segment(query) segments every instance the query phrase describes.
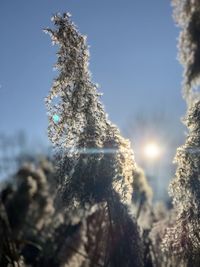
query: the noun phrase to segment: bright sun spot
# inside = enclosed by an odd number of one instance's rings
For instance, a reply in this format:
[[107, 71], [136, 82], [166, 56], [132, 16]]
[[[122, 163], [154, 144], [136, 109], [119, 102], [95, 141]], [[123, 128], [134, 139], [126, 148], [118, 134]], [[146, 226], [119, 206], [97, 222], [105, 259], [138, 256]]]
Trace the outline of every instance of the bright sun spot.
[[146, 157], [150, 159], [154, 159], [158, 158], [159, 154], [160, 156], [161, 151], [158, 145], [158, 144], [151, 142], [153, 143], [147, 143], [144, 148], [144, 153]]

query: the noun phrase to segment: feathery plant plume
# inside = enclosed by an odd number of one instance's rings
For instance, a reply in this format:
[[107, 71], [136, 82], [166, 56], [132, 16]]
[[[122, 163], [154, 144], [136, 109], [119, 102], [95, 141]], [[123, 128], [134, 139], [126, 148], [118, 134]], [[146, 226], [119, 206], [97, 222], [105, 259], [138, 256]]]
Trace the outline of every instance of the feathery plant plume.
[[171, 252], [176, 254], [183, 258], [188, 262], [188, 266], [200, 266], [200, 101], [196, 101], [190, 108], [186, 117], [185, 122], [189, 130], [189, 132], [185, 144], [177, 150], [177, 154], [175, 160], [178, 166], [174, 180], [170, 183], [170, 193], [173, 198], [174, 205], [177, 212], [177, 218], [173, 226], [168, 228], [163, 243], [164, 248]]
[[[122, 137], [117, 127], [109, 121], [100, 100], [100, 95], [97, 90], [97, 86], [92, 82], [88, 67], [89, 54], [86, 42], [86, 38], [80, 34], [70, 19], [70, 15], [65, 13], [62, 15], [58, 14], [53, 17], [53, 21], [55, 26], [55, 30], [49, 29], [44, 30], [51, 35], [53, 43], [59, 45], [58, 58], [56, 67], [59, 71], [58, 77], [55, 79], [49, 95], [46, 99], [49, 118], [49, 137], [57, 151], [58, 171], [60, 178], [58, 192], [58, 199], [61, 195], [60, 207], [65, 206], [67, 211], [72, 210], [79, 212], [96, 204], [100, 210], [88, 233], [88, 239], [93, 245], [85, 245], [89, 263], [85, 266], [125, 266], [142, 266], [142, 247], [136, 223], [128, 212], [127, 204], [131, 204], [132, 192], [133, 174], [136, 168], [130, 142]], [[90, 239], [90, 235], [94, 232], [94, 236]], [[99, 217], [102, 218], [99, 222]]]
[[175, 177], [171, 183], [169, 191], [173, 199], [174, 207], [177, 215], [172, 226], [168, 227], [163, 239], [163, 249], [170, 254], [174, 254], [185, 262], [186, 266], [200, 266], [200, 225], [199, 221], [200, 217], [200, 181], [199, 183], [200, 165], [199, 157], [200, 149], [200, 105], [198, 88], [200, 81], [200, 10], [200, 2], [197, 0], [188, 0], [186, 1], [174, 0], [173, 3], [175, 7], [175, 18], [182, 29], [179, 40], [179, 54], [180, 60], [185, 69], [184, 72], [184, 92], [188, 107], [185, 123], [189, 131], [185, 144], [179, 148], [177, 150], [175, 161], [177, 164], [177, 168]]
[[197, 93], [199, 88], [200, 76], [200, 37], [199, 39], [200, 33], [200, 4], [199, 0], [171, 0], [174, 7], [174, 16], [175, 20], [182, 29], [180, 33], [178, 46], [179, 50], [179, 59], [184, 68], [183, 93], [183, 95], [189, 106], [191, 102], [192, 104], [193, 99], [197, 97]]
[[60, 172], [63, 195], [66, 204], [72, 203], [73, 206], [82, 205], [93, 202], [94, 203], [104, 201], [110, 196], [110, 192], [114, 190], [119, 193], [123, 202], [131, 202], [133, 172], [135, 168], [133, 153], [129, 141], [121, 137], [119, 130], [109, 121], [102, 105], [99, 99], [100, 95], [97, 90], [97, 86], [91, 81], [91, 77], [88, 68], [89, 54], [86, 42], [86, 37], [80, 34], [70, 19], [70, 14], [65, 14], [61, 15], [57, 14], [52, 19], [56, 29], [46, 29], [45, 32], [49, 33], [53, 43], [59, 45], [58, 58], [56, 67], [59, 71], [59, 75], [54, 81], [49, 95], [46, 99], [49, 121], [49, 137], [55, 148], [59, 151], [58, 155], [60, 167]]

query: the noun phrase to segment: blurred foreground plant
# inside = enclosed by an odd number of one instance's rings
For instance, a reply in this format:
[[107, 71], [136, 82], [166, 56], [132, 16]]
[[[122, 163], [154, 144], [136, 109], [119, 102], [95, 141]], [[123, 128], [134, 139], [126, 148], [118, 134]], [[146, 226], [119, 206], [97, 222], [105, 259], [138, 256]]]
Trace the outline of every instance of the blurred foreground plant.
[[180, 262], [184, 262], [184, 265], [179, 266], [191, 266], [196, 267], [200, 266], [200, 108], [199, 93], [198, 91], [200, 83], [200, 2], [197, 0], [174, 0], [173, 3], [175, 7], [175, 18], [182, 29], [179, 40], [179, 52], [180, 60], [184, 67], [184, 77], [183, 86], [184, 96], [187, 102], [188, 107], [187, 114], [184, 120], [189, 132], [185, 144], [178, 148], [175, 160], [177, 164], [177, 169], [175, 177], [170, 185], [170, 193], [173, 198], [174, 207], [177, 214], [172, 224], [168, 226], [163, 238], [163, 250], [169, 254], [176, 255]]

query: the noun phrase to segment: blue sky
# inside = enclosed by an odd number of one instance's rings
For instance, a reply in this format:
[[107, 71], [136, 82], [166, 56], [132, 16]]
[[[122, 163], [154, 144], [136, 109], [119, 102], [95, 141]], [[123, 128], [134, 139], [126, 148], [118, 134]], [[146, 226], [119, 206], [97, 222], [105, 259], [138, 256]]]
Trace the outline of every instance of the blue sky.
[[172, 18], [172, 9], [168, 0], [157, 0], [151, 1], [135, 0], [33, 0], [0, 0], [0, 31], [1, 35], [0, 50], [0, 132], [11, 133], [24, 129], [30, 138], [39, 139], [46, 143], [47, 137], [47, 118], [43, 99], [48, 93], [55, 73], [52, 69], [56, 59], [56, 47], [51, 46], [50, 38], [42, 32], [43, 27], [51, 26], [50, 17], [57, 12], [71, 12], [73, 20], [83, 34], [87, 35], [91, 53], [90, 65], [93, 81], [100, 84], [100, 89], [103, 94], [103, 102], [111, 120], [115, 122], [123, 131], [135, 116], [140, 113], [149, 114], [157, 112], [165, 112], [170, 120], [174, 121], [178, 131], [181, 125], [178, 119], [185, 113], [185, 105], [181, 95], [181, 82], [182, 68], [177, 60], [177, 39], [179, 30], [175, 25]]

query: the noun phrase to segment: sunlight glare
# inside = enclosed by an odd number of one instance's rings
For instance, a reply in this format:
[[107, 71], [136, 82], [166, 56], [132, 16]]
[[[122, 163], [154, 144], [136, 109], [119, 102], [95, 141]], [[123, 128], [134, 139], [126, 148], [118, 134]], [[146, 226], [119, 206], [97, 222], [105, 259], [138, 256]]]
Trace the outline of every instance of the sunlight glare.
[[152, 142], [147, 144], [146, 144], [144, 148], [144, 153], [147, 158], [152, 159], [158, 158], [159, 154], [160, 156], [160, 152], [161, 152], [159, 147], [158, 144]]

